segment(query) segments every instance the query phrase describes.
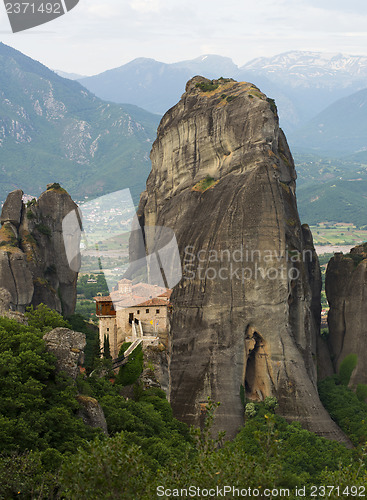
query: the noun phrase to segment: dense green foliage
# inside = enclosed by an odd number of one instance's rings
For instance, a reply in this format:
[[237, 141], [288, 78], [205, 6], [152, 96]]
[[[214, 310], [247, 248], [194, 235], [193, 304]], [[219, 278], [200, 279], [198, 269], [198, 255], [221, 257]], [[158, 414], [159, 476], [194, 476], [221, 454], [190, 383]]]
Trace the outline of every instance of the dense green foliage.
[[77, 301], [77, 302], [75, 310], [75, 313], [78, 314], [91, 321], [98, 322], [98, 318], [96, 318], [96, 304], [94, 300], [85, 300], [81, 299]]
[[[223, 444], [221, 433], [213, 440], [212, 427], [216, 405], [208, 400], [204, 428], [189, 430], [186, 425], [173, 418], [171, 407], [160, 389], [144, 389], [137, 383], [127, 389], [113, 375], [111, 360], [95, 359], [92, 375], [80, 374], [75, 383], [65, 375], [55, 372], [55, 358], [46, 352], [42, 336], [53, 327], [70, 325], [63, 317], [43, 306], [27, 312], [28, 326], [0, 317], [0, 496], [6, 498], [69, 498], [74, 499], [126, 498], [149, 499], [156, 497], [158, 487], [167, 489], [185, 488], [189, 485], [202, 488], [221, 488], [225, 485], [250, 488], [290, 488], [289, 498], [295, 498], [294, 491], [295, 486], [328, 485], [342, 486], [363, 484], [367, 479], [364, 467], [365, 458], [363, 449], [349, 450], [337, 442], [328, 441], [302, 429], [298, 423], [289, 424], [276, 414], [277, 400], [269, 397], [262, 403], [247, 402], [245, 424], [234, 440]], [[333, 417], [356, 445], [365, 443], [367, 435], [367, 406], [335, 376], [320, 383], [320, 392], [323, 402]], [[105, 437], [99, 429], [93, 429], [84, 424], [78, 413], [80, 407], [76, 397], [78, 393], [98, 400], [104, 412], [110, 437]], [[88, 327], [78, 315], [69, 319], [75, 329]], [[129, 400], [123, 396], [125, 389], [129, 390]], [[137, 349], [135, 360], [143, 357]]]
[[[78, 300], [77, 301], [75, 312], [91, 321], [97, 322], [98, 318], [96, 318], [96, 305], [94, 299], [95, 296], [100, 295], [108, 295], [109, 291], [103, 271], [98, 273], [84, 274], [80, 274], [78, 278], [77, 287]], [[98, 266], [96, 259], [94, 264]], [[83, 267], [84, 265], [84, 258], [83, 260]]]
[[97, 325], [87, 322], [81, 314], [75, 314], [67, 318], [67, 320], [72, 330], [84, 333], [86, 336], [86, 346], [84, 350], [84, 365], [89, 373], [92, 369], [94, 365], [95, 358], [99, 358], [100, 354], [99, 335], [99, 330]]
[[[0, 318], [0, 477], [3, 481], [0, 487], [0, 497], [11, 498], [19, 493], [21, 498], [49, 497], [58, 483], [55, 474], [62, 462], [68, 461], [78, 448], [83, 451], [92, 440], [95, 444], [105, 438], [101, 431], [85, 425], [78, 414], [80, 407], [76, 397], [77, 393], [97, 398], [105, 412], [109, 432], [111, 436], [124, 431], [129, 442], [141, 447], [146, 466], [153, 470], [186, 453], [190, 440], [187, 427], [173, 418], [171, 408], [162, 390], [143, 391], [137, 384], [134, 399], [126, 400], [120, 393], [122, 385], [110, 383], [111, 367], [106, 360], [93, 360], [97, 366], [91, 377], [81, 374], [76, 383], [66, 375], [55, 372], [55, 357], [45, 351], [43, 335], [55, 327], [70, 327], [69, 323], [57, 313], [42, 305], [35, 310], [31, 309], [27, 314], [28, 326], [6, 318]], [[81, 317], [75, 316], [69, 319], [74, 328], [83, 329], [87, 326]]]
[[[265, 488], [289, 488], [289, 498], [295, 499], [295, 486], [306, 486], [310, 492], [310, 485], [362, 485], [367, 477], [359, 461], [359, 455], [337, 443], [328, 441], [304, 430], [297, 424], [290, 425], [260, 404], [255, 404], [256, 415], [247, 419], [245, 426], [235, 439], [219, 448], [220, 439], [213, 440], [210, 435], [213, 411], [216, 407], [209, 401], [207, 419], [208, 423], [201, 433], [195, 430], [192, 434], [196, 444], [191, 452], [152, 473], [147, 463], [144, 454], [130, 444], [125, 432], [105, 443], [95, 442], [72, 458], [71, 462], [64, 465], [61, 478], [62, 488], [70, 498], [77, 499], [120, 498], [130, 494], [132, 498], [147, 499], [156, 498], [157, 491], [170, 490], [186, 488], [191, 485], [197, 488], [222, 488], [226, 485], [242, 488], [260, 489], [259, 498], [264, 498], [261, 493]], [[119, 464], [123, 473], [119, 475], [115, 463]], [[120, 459], [123, 455], [129, 458], [124, 464]], [[328, 498], [339, 498], [332, 494]]]
[[[117, 376], [116, 381], [120, 384], [124, 386], [132, 384], [137, 380], [143, 369], [143, 356], [142, 345], [140, 344], [130, 355], [126, 364], [120, 368], [119, 372]], [[121, 356], [132, 343], [124, 343], [120, 349], [119, 356]]]
[[358, 384], [356, 390], [356, 394], [359, 400], [365, 402], [367, 401], [367, 385], [365, 384]]
[[330, 414], [355, 445], [361, 444], [365, 444], [367, 440], [367, 405], [364, 401], [360, 401], [357, 395], [342, 383], [339, 376], [335, 375], [320, 382], [319, 387], [320, 398], [323, 404]]
[[339, 378], [342, 384], [347, 385], [348, 385], [353, 371], [357, 365], [358, 360], [358, 356], [352, 353], [347, 356], [344, 359], [341, 363], [339, 369]]
[[86, 299], [92, 299], [99, 294], [104, 295], [109, 295], [109, 291], [103, 272], [98, 274], [86, 274], [78, 277], [77, 290], [78, 295], [82, 295]]
[[69, 377], [55, 373], [55, 358], [46, 352], [42, 337], [45, 332], [57, 326], [65, 326], [65, 321], [58, 315], [59, 321], [56, 321], [56, 313], [41, 307], [27, 314], [29, 325], [22, 325], [13, 320], [0, 317], [0, 452], [36, 450], [50, 454], [49, 449], [53, 450], [54, 457], [58, 457], [59, 453], [74, 452], [76, 446], [82, 446], [84, 441], [100, 433], [84, 425], [83, 421], [76, 416], [79, 407], [75, 398], [77, 391]]

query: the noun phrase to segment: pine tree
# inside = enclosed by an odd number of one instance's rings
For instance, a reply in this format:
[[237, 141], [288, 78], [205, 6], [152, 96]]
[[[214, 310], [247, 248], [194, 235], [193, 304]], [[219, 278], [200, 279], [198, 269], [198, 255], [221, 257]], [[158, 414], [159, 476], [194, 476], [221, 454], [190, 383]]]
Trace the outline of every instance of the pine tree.
[[111, 359], [110, 347], [109, 338], [110, 337], [106, 336], [104, 338], [104, 342], [103, 357], [106, 359]]

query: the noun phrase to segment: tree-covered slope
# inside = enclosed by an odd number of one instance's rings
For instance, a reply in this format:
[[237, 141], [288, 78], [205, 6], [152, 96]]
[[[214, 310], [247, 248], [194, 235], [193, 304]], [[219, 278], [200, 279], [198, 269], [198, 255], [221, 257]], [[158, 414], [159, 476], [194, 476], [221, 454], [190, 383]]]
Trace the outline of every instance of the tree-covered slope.
[[367, 222], [366, 214], [367, 212], [367, 180], [351, 181], [341, 180], [337, 180], [320, 184], [316, 184], [300, 187], [297, 191], [298, 206], [301, 219], [303, 223], [314, 224], [325, 221], [342, 222], [352, 223], [358, 226], [365, 226]]
[[129, 187], [138, 196], [150, 169], [149, 152], [156, 133], [158, 117], [134, 106], [123, 106], [101, 101], [78, 83], [61, 77], [46, 67], [4, 44], [0, 44], [0, 200], [4, 200], [7, 193], [16, 188], [22, 188], [27, 194], [38, 195], [45, 184], [56, 181], [61, 182], [74, 198], [80, 199], [86, 195], [91, 196]]
[[294, 157], [297, 173], [297, 197], [298, 207], [302, 222], [312, 224], [327, 221], [353, 223], [358, 226], [366, 226], [366, 205], [367, 167], [366, 154], [361, 153], [347, 157], [337, 158], [309, 152], [307, 153], [295, 150]]

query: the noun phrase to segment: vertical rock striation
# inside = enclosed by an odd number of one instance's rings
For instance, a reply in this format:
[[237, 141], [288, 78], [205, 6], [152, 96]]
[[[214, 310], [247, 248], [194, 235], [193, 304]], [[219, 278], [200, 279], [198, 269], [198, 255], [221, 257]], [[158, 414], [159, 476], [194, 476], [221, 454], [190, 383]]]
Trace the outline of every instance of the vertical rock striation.
[[328, 318], [329, 332], [329, 344], [336, 372], [345, 358], [350, 354], [354, 354], [358, 356], [357, 364], [351, 376], [350, 387], [355, 388], [359, 384], [367, 384], [367, 362], [365, 354], [367, 349], [367, 243], [353, 248], [349, 254], [345, 255], [338, 253], [329, 261], [326, 274], [326, 292], [330, 307]]
[[34, 200], [25, 206], [22, 200], [23, 192], [19, 190], [14, 191], [8, 195], [3, 207], [1, 216], [0, 243], [0, 286], [10, 292], [10, 305], [13, 310], [23, 312], [27, 306], [43, 303], [50, 307], [67, 316], [74, 312], [76, 300], [76, 289], [77, 273], [70, 269], [65, 252], [62, 231], [62, 220], [71, 211], [77, 207], [67, 192], [57, 184], [53, 184], [42, 194], [38, 200]]
[[[175, 231], [183, 264], [183, 278], [175, 288], [171, 299], [173, 307], [169, 348], [169, 396], [176, 417], [190, 424], [199, 424], [201, 413], [208, 396], [221, 403], [216, 420], [216, 427], [227, 431], [227, 437], [232, 437], [243, 422], [243, 394], [249, 400], [261, 400], [270, 395], [278, 397], [281, 414], [290, 420], [299, 420], [307, 428], [327, 437], [343, 440], [344, 436], [321, 405], [316, 388], [316, 342], [319, 324], [321, 277], [309, 227], [300, 225], [295, 196], [296, 171], [285, 136], [279, 128], [276, 105], [255, 86], [224, 79], [212, 81], [196, 76], [187, 83], [186, 90], [178, 104], [163, 116], [151, 154], [152, 166], [146, 190], [141, 196], [138, 215], [141, 226], [167, 226]], [[155, 243], [147, 233], [145, 240], [147, 253], [154, 251]]]

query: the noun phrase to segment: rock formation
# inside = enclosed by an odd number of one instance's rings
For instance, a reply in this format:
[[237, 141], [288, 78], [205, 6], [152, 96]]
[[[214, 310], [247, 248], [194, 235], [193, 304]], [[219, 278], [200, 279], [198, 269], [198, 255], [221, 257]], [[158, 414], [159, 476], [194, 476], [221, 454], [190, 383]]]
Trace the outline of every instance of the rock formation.
[[334, 255], [328, 265], [326, 275], [326, 292], [330, 307], [328, 318], [329, 332], [329, 344], [335, 370], [338, 371], [341, 363], [349, 354], [358, 354], [357, 364], [350, 378], [350, 387], [354, 388], [359, 384], [367, 384], [367, 360], [365, 354], [367, 350], [367, 244], [363, 244], [352, 249], [350, 254], [344, 255], [340, 253]]
[[77, 273], [70, 269], [65, 252], [62, 231], [62, 220], [70, 211], [75, 210], [76, 206], [67, 192], [57, 184], [52, 184], [38, 199], [30, 202], [25, 206], [22, 200], [23, 192], [19, 190], [14, 191], [8, 195], [3, 207], [1, 215], [0, 244], [0, 286], [9, 291], [11, 297], [10, 306], [15, 311], [24, 312], [26, 307], [31, 304], [37, 306], [41, 302], [67, 316], [74, 312], [76, 299], [76, 289]]
[[80, 395], [76, 397], [80, 406], [79, 415], [83, 420], [85, 424], [91, 427], [96, 428], [101, 428], [104, 434], [108, 436], [107, 422], [102, 408], [97, 400], [88, 396]]
[[[169, 382], [168, 395], [176, 417], [190, 424], [199, 425], [201, 412], [208, 396], [221, 403], [216, 417], [216, 428], [227, 430], [227, 437], [232, 437], [243, 422], [243, 405], [240, 394], [251, 400], [261, 400], [270, 395], [278, 397], [281, 414], [289, 420], [298, 420], [308, 429], [330, 438], [344, 440], [344, 436], [321, 405], [316, 388], [316, 348], [320, 317], [320, 271], [309, 228], [300, 224], [295, 197], [296, 172], [286, 139], [279, 127], [276, 105], [254, 85], [223, 79], [212, 81], [196, 76], [187, 83], [186, 90], [178, 104], [168, 111], [162, 118], [151, 154], [152, 170], [148, 178], [146, 191], [141, 195], [138, 216], [141, 226], [165, 226], [174, 230], [178, 242], [183, 268], [183, 278], [175, 288], [172, 297], [173, 308], [169, 346]], [[145, 234], [146, 253], [156, 250], [156, 242], [148, 230]]]
[[4, 288], [0, 288], [0, 316], [15, 320], [19, 323], [23, 324], [27, 324], [27, 320], [24, 314], [20, 312], [11, 310], [11, 304], [12, 298], [10, 292]]
[[54, 354], [57, 360], [56, 369], [64, 372], [75, 380], [79, 373], [79, 367], [84, 361], [84, 349], [86, 345], [86, 337], [84, 333], [73, 331], [67, 328], [58, 327], [45, 334], [43, 338], [45, 342], [47, 350], [53, 354]]

